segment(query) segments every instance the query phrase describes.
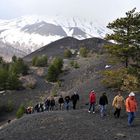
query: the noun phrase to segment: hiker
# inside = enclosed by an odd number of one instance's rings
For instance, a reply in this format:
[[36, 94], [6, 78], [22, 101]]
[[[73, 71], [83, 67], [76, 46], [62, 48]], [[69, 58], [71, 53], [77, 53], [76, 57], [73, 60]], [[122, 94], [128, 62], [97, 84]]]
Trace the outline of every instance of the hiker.
[[44, 110], [44, 108], [43, 103], [39, 103], [35, 105], [34, 109], [38, 112], [43, 112]]
[[126, 110], [128, 114], [128, 125], [131, 126], [134, 119], [136, 115], [137, 107], [137, 101], [136, 101], [134, 92], [130, 92], [129, 96], [127, 97], [125, 105], [126, 105]]
[[93, 108], [93, 113], [95, 113], [95, 109], [96, 97], [96, 92], [95, 94], [94, 90], [92, 90], [89, 95], [89, 100], [90, 106], [88, 112], [90, 113], [91, 112], [91, 108]]
[[45, 102], [45, 110], [48, 111], [49, 111], [50, 107], [50, 99], [48, 97]]
[[77, 92], [73, 92], [75, 93], [71, 96], [71, 98], [73, 105], [73, 109], [76, 109], [76, 105], [78, 100], [79, 100], [79, 94], [78, 96]]
[[105, 92], [101, 95], [103, 96], [100, 96], [99, 100], [100, 110], [101, 117], [104, 117], [106, 114], [106, 106], [108, 103], [108, 99]]
[[36, 112], [40, 112], [40, 107], [39, 103], [37, 104], [36, 104], [34, 108], [36, 111]]
[[40, 103], [40, 112], [43, 112], [44, 110], [44, 104], [42, 103]]
[[62, 96], [61, 94], [58, 100], [60, 110], [64, 109], [63, 108], [64, 100]]
[[45, 102], [45, 110], [48, 111], [50, 110], [50, 101], [49, 97], [48, 97]]
[[67, 112], [69, 109], [70, 96], [68, 94], [65, 98], [65, 105]]
[[32, 114], [33, 112], [33, 107], [29, 106], [26, 108], [26, 114]]
[[54, 110], [55, 102], [54, 97], [51, 97], [50, 102], [50, 110], [53, 111]]
[[124, 104], [125, 106], [125, 102], [123, 96], [121, 95], [121, 91], [118, 91], [118, 95], [115, 96], [113, 100], [112, 105], [115, 109], [114, 116], [115, 118], [119, 118], [120, 117], [120, 113], [123, 106]]

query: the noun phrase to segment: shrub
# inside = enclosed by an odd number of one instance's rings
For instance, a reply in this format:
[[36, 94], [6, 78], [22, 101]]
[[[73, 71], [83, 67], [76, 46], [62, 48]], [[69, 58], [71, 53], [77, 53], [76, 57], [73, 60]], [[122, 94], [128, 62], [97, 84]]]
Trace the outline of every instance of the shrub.
[[112, 88], [116, 88], [120, 89], [123, 83], [123, 77], [127, 74], [127, 70], [125, 69], [118, 69], [116, 70], [107, 70], [103, 72], [103, 77], [104, 75], [102, 82], [105, 86]]
[[14, 61], [16, 62], [12, 62], [11, 66], [10, 64], [9, 72], [17, 75], [21, 74], [24, 75], [28, 74], [29, 67], [24, 63], [23, 59], [19, 58], [16, 60]]
[[80, 50], [80, 56], [85, 57], [87, 57], [88, 51], [88, 49], [84, 47], [81, 47]]
[[76, 68], [76, 69], [79, 68], [79, 64], [75, 61], [71, 61], [70, 63], [71, 67]]
[[41, 55], [43, 56], [35, 56], [32, 60], [32, 65], [34, 66], [43, 67], [47, 66], [48, 61], [48, 57], [45, 55]]
[[58, 57], [54, 59], [53, 64], [56, 69], [56, 70], [58, 73], [59, 75], [62, 71], [63, 65], [63, 59]]
[[73, 60], [71, 61], [70, 62], [71, 67], [75, 66], [74, 65], [74, 61]]
[[59, 58], [55, 58], [52, 64], [49, 66], [48, 71], [46, 78], [49, 82], [56, 82], [60, 73], [62, 72], [63, 63], [63, 59]]
[[69, 58], [72, 56], [72, 52], [68, 49], [67, 48], [64, 52], [64, 57]]
[[76, 62], [75, 62], [73, 67], [77, 69], [78, 67], [79, 69], [79, 64]]
[[124, 91], [130, 91], [128, 92], [132, 91], [137, 90], [139, 85], [138, 78], [133, 75], [132, 75], [128, 73], [128, 69], [124, 68], [119, 68], [121, 69], [113, 70], [107, 70], [103, 72], [103, 75], [104, 77], [102, 81], [104, 85], [106, 85], [108, 87], [113, 88], [117, 88]]
[[128, 91], [128, 92], [137, 90], [139, 86], [138, 78], [132, 75], [128, 74], [123, 78], [123, 86], [122, 84], [121, 89], [124, 91]]
[[53, 82], [57, 81], [58, 75], [58, 73], [56, 67], [54, 65], [50, 65], [48, 69], [47, 77], [46, 78], [49, 82]]
[[18, 118], [21, 118], [25, 112], [25, 108], [22, 104], [17, 111], [16, 114], [17, 119]]

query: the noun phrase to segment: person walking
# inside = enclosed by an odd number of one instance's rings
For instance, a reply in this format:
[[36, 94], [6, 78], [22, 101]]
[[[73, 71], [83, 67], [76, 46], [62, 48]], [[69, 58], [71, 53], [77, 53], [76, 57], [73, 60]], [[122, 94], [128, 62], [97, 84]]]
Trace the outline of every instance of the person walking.
[[100, 113], [101, 117], [104, 117], [106, 114], [106, 106], [108, 103], [108, 99], [105, 92], [100, 96], [99, 101], [100, 109]]
[[61, 94], [58, 100], [60, 110], [64, 110], [63, 109], [64, 100]]
[[73, 92], [75, 93], [71, 96], [71, 99], [73, 104], [73, 108], [75, 111], [77, 102], [79, 99], [79, 94], [78, 96], [77, 92]]
[[95, 113], [95, 109], [96, 97], [96, 92], [95, 94], [94, 90], [92, 90], [89, 95], [89, 100], [90, 106], [88, 112], [91, 113], [91, 108], [93, 108], [93, 113]]
[[53, 111], [54, 110], [55, 102], [53, 95], [50, 100], [50, 111]]
[[65, 98], [65, 105], [67, 112], [69, 109], [70, 96], [68, 94]]
[[132, 122], [133, 122], [136, 115], [137, 107], [137, 101], [136, 101], [134, 92], [130, 92], [129, 96], [127, 97], [125, 105], [126, 105], [126, 111], [128, 114], [128, 125], [131, 126], [132, 126]]
[[45, 110], [48, 111], [50, 110], [50, 98], [48, 97], [45, 101]]
[[120, 117], [120, 113], [123, 106], [124, 104], [125, 106], [125, 102], [123, 96], [121, 95], [121, 91], [118, 91], [118, 95], [114, 97], [112, 104], [112, 105], [115, 109], [114, 116], [115, 118], [119, 118]]

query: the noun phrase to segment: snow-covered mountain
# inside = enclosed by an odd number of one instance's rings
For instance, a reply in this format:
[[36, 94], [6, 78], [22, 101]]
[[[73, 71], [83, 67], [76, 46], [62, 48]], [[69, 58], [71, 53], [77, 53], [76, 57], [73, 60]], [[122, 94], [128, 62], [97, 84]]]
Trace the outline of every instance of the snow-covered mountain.
[[25, 17], [21, 17], [9, 20], [0, 20], [0, 41], [4, 45], [0, 45], [0, 56], [2, 52], [2, 48], [4, 52], [4, 46], [5, 44], [5, 49], [6, 51], [10, 51], [10, 49], [7, 49], [7, 43], [9, 48], [10, 45], [13, 48], [11, 53], [13, 53], [13, 55], [26, 55], [36, 50], [45, 45], [62, 38], [67, 36], [71, 36], [76, 38], [78, 39], [82, 39], [94, 37], [98, 37], [103, 38], [109, 31], [107, 28], [101, 25], [95, 21], [91, 21], [74, 17], [70, 18], [65, 18], [61, 16], [50, 17], [38, 16], [23, 16]]

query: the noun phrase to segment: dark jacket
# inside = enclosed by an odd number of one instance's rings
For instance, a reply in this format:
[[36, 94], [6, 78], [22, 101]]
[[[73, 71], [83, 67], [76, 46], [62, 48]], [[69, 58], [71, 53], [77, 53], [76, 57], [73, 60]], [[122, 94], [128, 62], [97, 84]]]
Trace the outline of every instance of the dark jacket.
[[71, 100], [74, 102], [77, 102], [79, 99], [79, 95], [78, 94], [74, 94], [71, 96]]
[[106, 95], [102, 95], [99, 100], [99, 105], [104, 105], [108, 104], [108, 100]]
[[55, 106], [55, 101], [56, 100], [52, 99], [50, 101], [50, 106]]
[[59, 105], [60, 104], [64, 103], [64, 101], [63, 97], [60, 97], [58, 101]]
[[68, 96], [65, 97], [65, 102], [68, 103], [70, 102], [70, 97]]

